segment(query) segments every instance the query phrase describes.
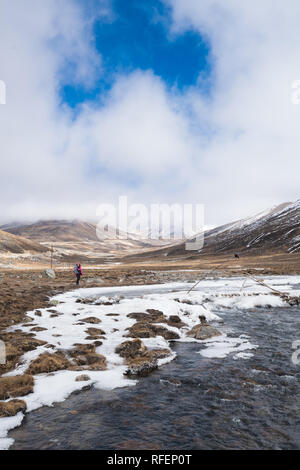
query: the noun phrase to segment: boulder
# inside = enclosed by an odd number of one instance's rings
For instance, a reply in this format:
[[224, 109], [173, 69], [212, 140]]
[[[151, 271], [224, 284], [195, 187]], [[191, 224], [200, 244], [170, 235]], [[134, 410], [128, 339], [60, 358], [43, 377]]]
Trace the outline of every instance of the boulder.
[[43, 274], [44, 274], [44, 276], [49, 278], [51, 279], [55, 279], [56, 275], [55, 276], [55, 272], [54, 270], [49, 268], [50, 269], [46, 269]]
[[195, 326], [188, 332], [187, 331], [187, 336], [189, 336], [199, 340], [203, 340], [208, 339], [215, 336], [220, 336], [221, 334], [218, 330], [210, 325], [202, 323]]

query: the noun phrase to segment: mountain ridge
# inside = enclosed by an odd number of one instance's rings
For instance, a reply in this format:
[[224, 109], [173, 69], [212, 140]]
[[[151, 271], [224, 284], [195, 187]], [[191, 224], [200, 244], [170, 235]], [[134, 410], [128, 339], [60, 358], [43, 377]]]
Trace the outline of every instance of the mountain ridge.
[[36, 242], [17, 235], [11, 234], [5, 231], [0, 230], [0, 252], [4, 252], [17, 254], [21, 254], [27, 252], [25, 251], [36, 253], [45, 253], [50, 249]]
[[[239, 220], [219, 226], [204, 232], [204, 245], [202, 249], [198, 251], [189, 251], [185, 249], [185, 241], [178, 242], [172, 246], [157, 249], [152, 251], [152, 253], [145, 253], [145, 257], [153, 256], [154, 258], [165, 257], [197, 258], [203, 256], [214, 256], [238, 253], [242, 255], [263, 254], [267, 252], [275, 252], [282, 251], [287, 253], [300, 252], [300, 199], [295, 202], [286, 202], [270, 208], [255, 215]], [[196, 237], [191, 237], [188, 241], [193, 241]], [[128, 259], [132, 258], [129, 254]]]

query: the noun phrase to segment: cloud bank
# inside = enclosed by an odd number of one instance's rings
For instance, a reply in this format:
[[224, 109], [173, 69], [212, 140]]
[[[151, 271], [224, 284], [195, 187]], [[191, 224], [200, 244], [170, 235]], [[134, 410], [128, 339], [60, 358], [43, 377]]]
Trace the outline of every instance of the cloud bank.
[[254, 2], [193, 0], [165, 0], [171, 11], [170, 39], [191, 30], [206, 38], [211, 48], [212, 73], [210, 77], [210, 94], [203, 93], [203, 77], [199, 73], [199, 85], [182, 89], [171, 88], [150, 70], [120, 75], [116, 73], [113, 86], [94, 99], [79, 105], [75, 111], [61, 101], [60, 90], [62, 84], [83, 86], [89, 91], [106, 71], [94, 42], [93, 23], [95, 19], [113, 22], [113, 9], [109, 2], [97, 2], [97, 8], [85, 9], [83, 2], [72, 0], [16, 0], [12, 3], [7, 0], [0, 0], [0, 79], [5, 81], [7, 88], [7, 104], [0, 107], [1, 175], [1, 218], [3, 222], [17, 219], [59, 217], [95, 217], [97, 205], [104, 202], [116, 202], [119, 195], [127, 195], [132, 202], [205, 203], [207, 224], [216, 224], [234, 220], [281, 202], [298, 198], [300, 107], [291, 103], [291, 82], [300, 78], [298, 44], [300, 33], [297, 21], [300, 13], [300, 3], [291, 0], [288, 5], [275, 1]]

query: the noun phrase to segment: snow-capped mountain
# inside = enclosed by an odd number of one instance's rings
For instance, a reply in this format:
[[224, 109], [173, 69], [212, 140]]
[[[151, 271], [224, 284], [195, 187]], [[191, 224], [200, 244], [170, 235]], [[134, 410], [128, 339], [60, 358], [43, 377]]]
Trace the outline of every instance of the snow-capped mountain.
[[267, 252], [281, 252], [292, 253], [300, 251], [300, 199], [294, 203], [284, 203], [253, 216], [217, 227], [204, 232], [204, 248], [199, 252], [185, 250], [185, 242], [177, 243], [170, 247], [163, 248], [144, 255], [147, 257], [163, 257], [181, 256], [194, 257], [198, 255], [212, 255], [236, 253], [243, 254], [261, 254]]
[[201, 252], [207, 254], [215, 254], [229, 252], [246, 252], [253, 251], [282, 250], [290, 253], [300, 251], [300, 199], [294, 203], [285, 203], [267, 210], [256, 215], [233, 223], [222, 226], [206, 232], [203, 250]]

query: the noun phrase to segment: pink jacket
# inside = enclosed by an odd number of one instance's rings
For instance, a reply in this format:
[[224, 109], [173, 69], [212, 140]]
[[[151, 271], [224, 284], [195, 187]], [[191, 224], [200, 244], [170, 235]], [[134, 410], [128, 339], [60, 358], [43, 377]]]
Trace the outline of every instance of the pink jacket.
[[76, 264], [74, 269], [74, 273], [76, 274], [80, 273], [79, 274], [83, 275], [82, 269], [80, 264], [80, 266]]

